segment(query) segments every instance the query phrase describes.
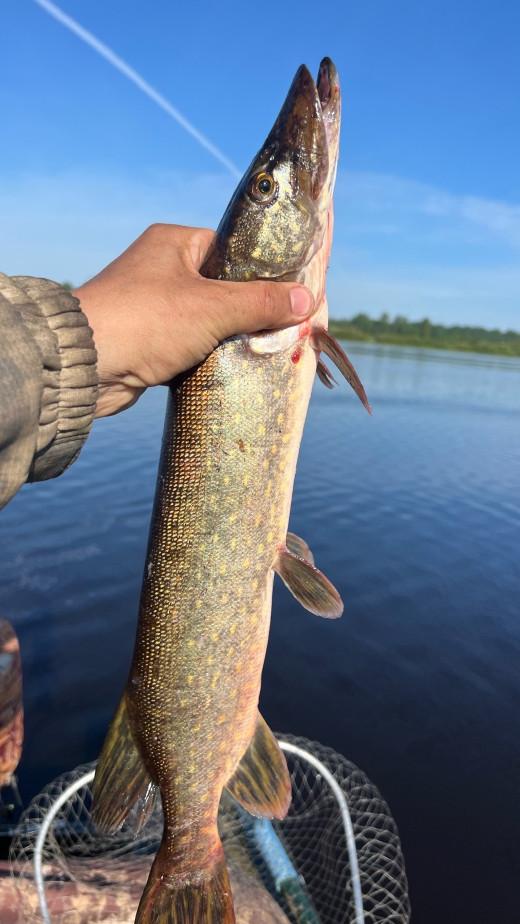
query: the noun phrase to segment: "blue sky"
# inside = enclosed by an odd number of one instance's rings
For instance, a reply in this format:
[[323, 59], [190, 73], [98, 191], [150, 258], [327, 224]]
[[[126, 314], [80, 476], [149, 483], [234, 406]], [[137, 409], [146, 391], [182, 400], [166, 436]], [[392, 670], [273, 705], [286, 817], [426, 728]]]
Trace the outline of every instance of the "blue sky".
[[[176, 3], [172, 0], [61, 0], [59, 6], [107, 44], [165, 96], [241, 168], [246, 166], [270, 127], [297, 66], [304, 61], [315, 71], [322, 55], [332, 55], [340, 71], [345, 103], [336, 206], [335, 242], [329, 280], [331, 314], [342, 317], [358, 311], [404, 313], [413, 317], [520, 329], [520, 55], [520, 6], [515, 2], [383, 0], [288, 1], [262, 7], [240, 1]], [[154, 220], [216, 225], [233, 187], [233, 177], [156, 105], [31, 0], [3, 0], [3, 44], [0, 66], [0, 110], [4, 116], [0, 151], [0, 267], [3, 271], [42, 275], [78, 283], [101, 268]]]

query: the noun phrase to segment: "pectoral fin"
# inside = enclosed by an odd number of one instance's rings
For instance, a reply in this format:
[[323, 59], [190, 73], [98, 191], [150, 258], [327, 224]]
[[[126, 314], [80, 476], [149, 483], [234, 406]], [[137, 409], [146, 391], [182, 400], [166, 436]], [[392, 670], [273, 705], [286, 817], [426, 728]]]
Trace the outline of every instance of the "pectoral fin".
[[324, 362], [320, 359], [317, 364], [317, 374], [321, 382], [329, 389], [333, 389], [336, 384], [337, 384], [330, 371]]
[[125, 696], [123, 695], [106, 736], [97, 766], [93, 787], [93, 804], [92, 817], [97, 829], [107, 833], [112, 833], [118, 830], [132, 811], [133, 831], [137, 834], [151, 814], [154, 806], [157, 788], [152, 782], [142, 760], [134, 740], [128, 716]]
[[234, 774], [228, 782], [226, 787], [230, 794], [251, 814], [259, 817], [283, 819], [287, 813], [291, 799], [291, 782], [284, 755], [268, 725], [259, 713], [254, 735]]
[[315, 328], [312, 334], [312, 341], [314, 348], [318, 351], [323, 351], [334, 363], [346, 380], [351, 386], [368, 412], [371, 413], [371, 408], [363, 386], [355, 369], [338, 341], [334, 338], [323, 328]]
[[309, 561], [292, 551], [288, 542], [288, 547], [280, 549], [273, 567], [282, 579], [295, 598], [308, 610], [313, 613], [328, 618], [337, 618], [343, 613], [343, 603], [338, 592], [329, 580]]

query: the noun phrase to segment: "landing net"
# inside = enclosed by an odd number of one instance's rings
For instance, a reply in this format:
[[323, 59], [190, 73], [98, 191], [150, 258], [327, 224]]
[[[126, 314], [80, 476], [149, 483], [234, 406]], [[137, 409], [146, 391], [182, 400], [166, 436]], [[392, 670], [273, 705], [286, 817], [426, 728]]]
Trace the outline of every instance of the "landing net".
[[[328, 747], [286, 734], [281, 740], [292, 778], [293, 802], [286, 820], [275, 824], [251, 818], [229, 796], [222, 799], [219, 824], [229, 866], [238, 924], [375, 924], [381, 922], [408, 924], [410, 913], [406, 875], [397, 827], [379, 791], [359, 768]], [[99, 835], [91, 821], [93, 765], [89, 763], [57, 778], [34, 799], [23, 815], [11, 847], [10, 857], [15, 924], [98, 924], [133, 924], [135, 913], [162, 831], [162, 814], [158, 807], [136, 838], [132, 817], [116, 835]]]

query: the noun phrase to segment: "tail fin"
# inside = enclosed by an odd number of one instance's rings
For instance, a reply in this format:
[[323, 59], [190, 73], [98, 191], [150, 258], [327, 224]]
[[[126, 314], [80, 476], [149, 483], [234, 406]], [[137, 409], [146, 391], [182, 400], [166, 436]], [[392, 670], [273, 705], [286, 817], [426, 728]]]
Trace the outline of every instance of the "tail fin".
[[119, 829], [132, 809], [136, 808], [135, 828], [137, 833], [149, 816], [153, 808], [156, 790], [144, 765], [134, 740], [128, 716], [125, 696], [123, 695], [106, 736], [97, 766], [93, 788], [93, 805], [92, 818], [97, 828], [106, 833], [113, 833]]
[[192, 881], [187, 881], [187, 875], [175, 875], [175, 868], [171, 868], [163, 854], [162, 845], [150, 872], [149, 878], [138, 908], [135, 924], [235, 924], [235, 915], [229, 878], [223, 852], [207, 876], [203, 878], [201, 873], [193, 875]]

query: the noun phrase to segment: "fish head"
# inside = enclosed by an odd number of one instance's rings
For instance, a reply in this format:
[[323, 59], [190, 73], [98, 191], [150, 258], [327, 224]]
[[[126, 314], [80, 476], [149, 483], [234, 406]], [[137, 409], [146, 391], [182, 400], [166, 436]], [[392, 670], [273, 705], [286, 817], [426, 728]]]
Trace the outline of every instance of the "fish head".
[[220, 223], [214, 243], [201, 270], [202, 274], [212, 278], [243, 280], [261, 279], [302, 280], [303, 269], [322, 244], [326, 233], [337, 163], [340, 116], [340, 89], [336, 70], [330, 59], [326, 58], [321, 63], [316, 83], [304, 64], [298, 69], [281, 110], [267, 138], [241, 180]]

